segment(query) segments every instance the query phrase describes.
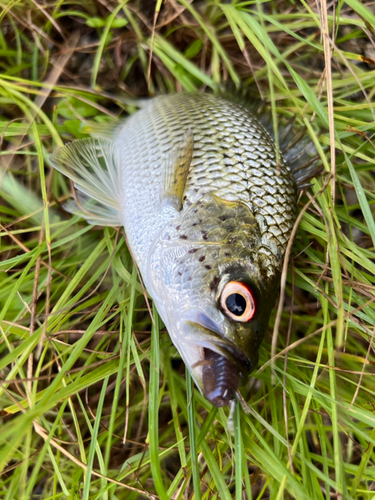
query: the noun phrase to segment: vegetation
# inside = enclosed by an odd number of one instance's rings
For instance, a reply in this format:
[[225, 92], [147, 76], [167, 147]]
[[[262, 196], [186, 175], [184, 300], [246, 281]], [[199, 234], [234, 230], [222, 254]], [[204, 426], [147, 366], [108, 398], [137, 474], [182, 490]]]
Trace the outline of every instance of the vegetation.
[[[205, 1], [171, 0], [164, 2], [100, 0], [70, 1], [3, 0], [1, 4], [0, 59], [1, 229], [0, 294], [0, 499], [134, 499], [139, 498], [184, 499], [375, 499], [375, 426], [374, 385], [375, 269], [374, 176], [375, 10], [372, 2], [350, 0], [333, 2], [300, 0]], [[216, 410], [195, 390], [152, 304], [148, 305], [121, 230], [93, 227], [62, 209], [72, 190], [66, 179], [50, 167], [48, 155], [66, 141], [87, 136], [90, 127], [108, 124], [135, 111], [132, 99], [166, 92], [214, 90], [225, 81], [255, 89], [270, 106], [277, 127], [294, 117], [297, 125], [304, 125], [320, 153], [323, 172], [301, 196], [299, 204], [302, 215], [288, 257], [286, 281], [262, 348], [259, 368], [242, 392], [249, 409], [236, 408], [232, 435], [228, 408]], [[273, 329], [277, 340], [273, 367], [271, 361]]]

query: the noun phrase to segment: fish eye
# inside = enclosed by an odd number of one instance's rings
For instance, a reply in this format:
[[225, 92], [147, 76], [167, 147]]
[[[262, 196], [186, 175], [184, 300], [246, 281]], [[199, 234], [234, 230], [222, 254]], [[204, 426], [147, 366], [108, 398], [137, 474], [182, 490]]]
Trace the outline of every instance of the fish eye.
[[226, 284], [222, 292], [220, 301], [221, 307], [226, 316], [234, 321], [247, 322], [252, 319], [255, 313], [255, 301], [252, 293], [248, 286], [243, 283], [236, 281], [231, 281]]

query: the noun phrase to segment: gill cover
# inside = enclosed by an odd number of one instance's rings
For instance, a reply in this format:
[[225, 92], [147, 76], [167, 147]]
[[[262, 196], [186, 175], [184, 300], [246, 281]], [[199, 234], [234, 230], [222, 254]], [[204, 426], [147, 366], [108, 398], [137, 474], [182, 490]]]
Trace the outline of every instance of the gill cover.
[[[207, 194], [189, 207], [184, 207], [182, 211], [167, 223], [152, 245], [148, 260], [148, 274], [152, 282], [150, 291], [172, 339], [198, 386], [207, 399], [217, 406], [222, 406], [232, 399], [237, 388], [245, 382], [248, 375], [257, 365], [259, 348], [272, 308], [280, 269], [281, 259], [276, 246], [272, 251], [262, 237], [258, 223], [247, 205], [240, 202], [229, 202], [211, 194]], [[246, 304], [241, 315], [229, 314], [224, 307], [233, 295], [239, 295], [237, 309]]]

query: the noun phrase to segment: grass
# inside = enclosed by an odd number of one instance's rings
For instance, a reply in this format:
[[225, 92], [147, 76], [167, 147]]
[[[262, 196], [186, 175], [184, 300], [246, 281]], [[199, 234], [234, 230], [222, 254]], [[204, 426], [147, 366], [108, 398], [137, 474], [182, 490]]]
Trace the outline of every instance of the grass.
[[[0, 17], [0, 163], [2, 167], [0, 293], [0, 499], [66, 499], [105, 500], [146, 498], [181, 499], [375, 499], [375, 425], [374, 386], [375, 268], [374, 177], [375, 11], [370, 2], [355, 0], [334, 3], [278, 1], [137, 2], [88, 0], [84, 3], [4, 0]], [[215, 409], [195, 389], [153, 307], [150, 311], [121, 230], [90, 226], [61, 208], [72, 192], [67, 180], [49, 166], [48, 154], [66, 141], [86, 136], [89, 126], [109, 123], [134, 111], [131, 99], [159, 93], [213, 89], [228, 80], [257, 90], [270, 105], [275, 125], [293, 118], [306, 128], [319, 151], [324, 171], [302, 195], [299, 204], [303, 212], [287, 263], [286, 284], [279, 309], [275, 308], [260, 356], [259, 368], [241, 393], [250, 406], [248, 415], [237, 406], [229, 424], [229, 408]], [[273, 366], [271, 361], [273, 325], [277, 341]]]

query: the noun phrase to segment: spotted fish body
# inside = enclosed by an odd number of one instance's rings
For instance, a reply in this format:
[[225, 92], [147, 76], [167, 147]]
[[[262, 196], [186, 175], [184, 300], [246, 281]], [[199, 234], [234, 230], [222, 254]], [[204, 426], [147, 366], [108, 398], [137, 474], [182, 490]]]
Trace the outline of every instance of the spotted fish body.
[[[284, 252], [295, 219], [297, 188], [293, 174], [282, 154], [278, 155], [270, 135], [247, 108], [211, 94], [181, 94], [153, 98], [139, 111], [127, 119], [110, 140], [88, 139], [73, 142], [55, 152], [51, 158], [52, 165], [74, 180], [82, 206], [71, 205], [69, 210], [81, 213], [91, 223], [124, 226], [129, 247], [139, 267], [145, 284], [174, 342], [199, 388], [216, 407], [228, 404], [238, 386], [243, 384], [257, 363], [259, 347], [267, 325], [277, 291]], [[250, 290], [253, 316], [246, 322], [229, 316], [221, 299], [228, 282], [242, 284]]]
[[180, 142], [185, 132], [190, 129], [194, 139], [194, 150], [184, 194], [183, 211], [208, 192], [225, 200], [245, 203], [257, 220], [263, 243], [258, 249], [271, 264], [282, 257], [295, 218], [296, 206], [296, 189], [293, 175], [282, 158], [278, 167], [275, 146], [269, 135], [254, 116], [242, 107], [210, 94], [176, 94], [154, 98], [147, 107], [129, 118], [117, 136], [116, 145], [121, 152], [123, 168], [123, 219], [128, 240], [142, 272], [149, 247], [165, 222], [161, 212], [158, 188], [167, 156]]

